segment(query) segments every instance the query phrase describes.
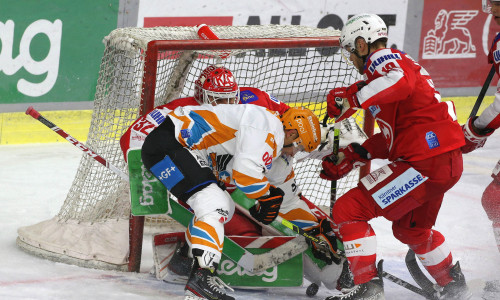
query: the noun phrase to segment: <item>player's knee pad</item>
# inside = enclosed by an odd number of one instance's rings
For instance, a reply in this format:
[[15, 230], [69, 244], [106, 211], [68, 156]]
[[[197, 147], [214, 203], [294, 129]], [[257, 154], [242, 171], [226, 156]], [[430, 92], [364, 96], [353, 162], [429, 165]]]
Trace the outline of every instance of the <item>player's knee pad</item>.
[[187, 200], [187, 204], [192, 208], [197, 218], [201, 220], [206, 217], [210, 216], [217, 219], [219, 223], [224, 224], [228, 222], [233, 216], [235, 208], [234, 202], [231, 197], [227, 192], [222, 190], [214, 183], [213, 183], [193, 195]]
[[500, 222], [500, 181], [493, 180], [486, 188], [483, 192], [481, 202], [482, 200], [482, 205], [489, 219], [494, 222]]

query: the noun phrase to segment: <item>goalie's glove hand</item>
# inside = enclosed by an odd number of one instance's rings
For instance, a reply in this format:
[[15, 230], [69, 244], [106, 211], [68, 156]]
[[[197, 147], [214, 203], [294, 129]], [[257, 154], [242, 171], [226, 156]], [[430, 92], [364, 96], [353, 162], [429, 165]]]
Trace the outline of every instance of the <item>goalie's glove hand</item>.
[[360, 107], [360, 105], [356, 94], [359, 90], [367, 84], [363, 81], [359, 81], [348, 87], [344, 87], [336, 88], [332, 89], [327, 96], [327, 112], [330, 118], [335, 118], [336, 122], [340, 121], [351, 116], [355, 111], [355, 109]]
[[320, 244], [314, 242], [309, 239], [305, 239], [311, 247], [312, 252], [315, 258], [320, 259], [330, 266], [333, 262], [338, 265], [341, 261], [341, 257], [337, 253], [337, 239], [331, 227], [331, 222], [327, 218], [319, 219], [319, 224], [314, 227], [308, 231], [309, 234], [319, 239], [320, 240]]
[[348, 174], [353, 168], [363, 166], [370, 158], [370, 154], [364, 147], [357, 143], [350, 143], [347, 147], [339, 149], [339, 152], [337, 156], [333, 154], [323, 157], [322, 168], [323, 168], [320, 174], [320, 178], [328, 180], [338, 180], [342, 178]]
[[487, 138], [496, 130], [492, 129], [480, 129], [476, 128], [473, 124], [477, 117], [473, 117], [468, 119], [466, 123], [462, 127], [464, 135], [466, 144], [463, 146], [461, 148], [462, 153], [468, 153], [476, 149], [483, 147], [485, 143]]
[[250, 208], [249, 211], [252, 217], [263, 224], [267, 225], [274, 221], [278, 215], [283, 199], [284, 193], [281, 189], [271, 185], [269, 190], [270, 194], [257, 199], [257, 204]]

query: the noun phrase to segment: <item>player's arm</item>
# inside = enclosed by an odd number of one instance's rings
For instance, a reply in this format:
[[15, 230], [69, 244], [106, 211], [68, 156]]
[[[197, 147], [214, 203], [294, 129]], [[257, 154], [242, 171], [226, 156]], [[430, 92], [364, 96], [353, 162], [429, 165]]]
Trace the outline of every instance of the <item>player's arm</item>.
[[233, 179], [236, 186], [250, 198], [256, 199], [256, 204], [249, 210], [252, 216], [259, 221], [265, 224], [270, 224], [277, 216], [283, 199], [284, 193], [281, 189], [271, 185], [265, 174], [272, 168], [273, 159], [277, 156], [278, 152], [274, 137], [271, 133], [251, 128], [243, 128], [237, 134], [237, 145], [233, 168]]
[[467, 120], [467, 121], [462, 127], [466, 143], [461, 149], [463, 153], [468, 153], [483, 146], [488, 138], [496, 129], [500, 127], [500, 94], [498, 91], [500, 88], [500, 80], [497, 84], [497, 90], [494, 101], [483, 111], [479, 117], [473, 117]]

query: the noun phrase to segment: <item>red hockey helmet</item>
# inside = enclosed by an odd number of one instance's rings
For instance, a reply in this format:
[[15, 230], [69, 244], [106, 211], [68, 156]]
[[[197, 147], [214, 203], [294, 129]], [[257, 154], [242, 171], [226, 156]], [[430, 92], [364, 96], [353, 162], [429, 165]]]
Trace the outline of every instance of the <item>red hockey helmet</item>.
[[237, 104], [239, 101], [239, 88], [231, 71], [223, 66], [211, 65], [204, 70], [203, 70], [199, 78], [195, 82], [195, 92], [194, 97], [197, 102], [201, 104], [210, 104], [214, 105], [221, 104]]

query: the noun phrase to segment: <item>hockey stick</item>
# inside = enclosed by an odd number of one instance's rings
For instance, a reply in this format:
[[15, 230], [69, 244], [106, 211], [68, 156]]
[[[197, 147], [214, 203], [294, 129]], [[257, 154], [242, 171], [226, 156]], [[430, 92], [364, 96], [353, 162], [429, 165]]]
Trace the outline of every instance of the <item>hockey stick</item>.
[[58, 134], [69, 142], [94, 159], [113, 172], [118, 175], [125, 181], [129, 181], [128, 175], [99, 155], [90, 149], [66, 132], [48, 120], [44, 117], [37, 111], [31, 106], [26, 110], [26, 114], [31, 116], [35, 119], [39, 121]]
[[495, 67], [493, 64], [486, 79], [479, 94], [477, 99], [469, 116], [469, 119], [476, 116], [477, 113], [480, 107], [488, 88], [490, 84], [495, 73]]
[[[334, 134], [333, 145], [332, 154], [336, 157], [337, 157], [339, 148], [340, 138], [340, 123], [335, 123], [334, 126]], [[329, 184], [331, 184], [330, 189], [330, 217], [334, 217], [332, 215], [333, 211], [333, 207], [336, 201], [337, 197], [337, 182], [338, 181], [334, 180]], [[322, 126], [325, 127], [327, 126], [328, 115], [326, 115], [323, 120], [322, 122]]]
[[433, 297], [428, 297], [431, 295], [422, 289], [391, 274], [383, 270], [383, 259], [379, 261], [377, 265], [377, 269], [380, 275], [385, 278], [396, 284], [401, 286], [413, 292], [426, 298], [427, 299], [436, 299]]
[[[410, 274], [417, 284], [425, 291], [434, 291], [434, 283], [430, 280], [426, 276], [418, 265], [417, 261], [416, 260], [416, 256], [413, 250], [409, 249], [407, 253], [405, 258], [405, 262], [409, 271]], [[427, 293], [430, 294], [430, 292]]]

